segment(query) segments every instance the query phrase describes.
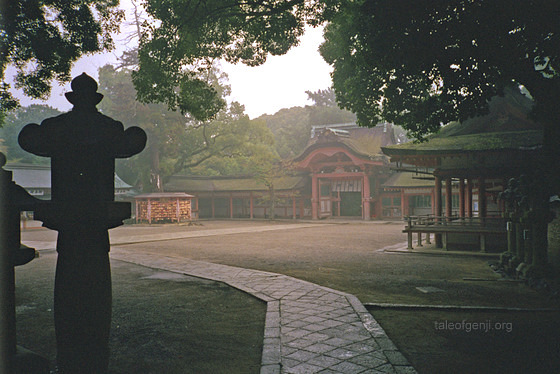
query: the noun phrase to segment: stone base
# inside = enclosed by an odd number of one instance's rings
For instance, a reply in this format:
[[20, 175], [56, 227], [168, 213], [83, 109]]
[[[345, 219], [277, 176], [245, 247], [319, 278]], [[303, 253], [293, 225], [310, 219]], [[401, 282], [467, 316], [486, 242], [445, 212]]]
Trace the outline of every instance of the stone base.
[[15, 374], [50, 374], [50, 367], [49, 361], [45, 358], [34, 353], [18, 345], [15, 360], [15, 365], [16, 367]]

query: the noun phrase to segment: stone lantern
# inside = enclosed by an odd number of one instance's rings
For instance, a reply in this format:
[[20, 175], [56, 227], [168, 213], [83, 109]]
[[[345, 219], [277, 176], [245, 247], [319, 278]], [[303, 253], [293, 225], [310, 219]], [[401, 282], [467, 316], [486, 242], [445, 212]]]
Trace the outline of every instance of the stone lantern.
[[40, 125], [30, 124], [24, 127], [19, 135], [19, 144], [24, 150], [37, 155], [51, 158], [51, 179], [52, 199], [39, 205], [35, 210], [35, 218], [42, 221], [44, 226], [58, 231], [57, 248], [58, 255], [56, 272], [54, 304], [58, 370], [62, 373], [102, 373], [107, 371], [109, 354], [108, 344], [111, 318], [111, 280], [109, 260], [109, 242], [108, 229], [121, 225], [123, 220], [130, 217], [130, 203], [114, 201], [114, 188], [115, 158], [127, 158], [144, 150], [147, 138], [145, 132], [136, 126], [125, 130], [123, 124], [100, 113], [95, 107], [104, 96], [97, 92], [97, 82], [85, 73], [73, 79], [71, 84], [72, 92], [66, 93], [66, 97], [74, 105], [72, 110], [56, 117], [45, 119]]

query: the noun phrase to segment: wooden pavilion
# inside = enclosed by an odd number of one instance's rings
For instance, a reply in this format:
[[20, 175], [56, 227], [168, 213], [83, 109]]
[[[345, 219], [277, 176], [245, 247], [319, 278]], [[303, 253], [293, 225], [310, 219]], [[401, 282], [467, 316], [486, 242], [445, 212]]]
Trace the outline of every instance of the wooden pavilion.
[[[411, 238], [412, 233], [418, 233], [421, 245], [421, 233], [435, 233], [437, 247], [448, 247], [452, 244], [453, 236], [457, 238], [455, 246], [462, 244], [471, 246], [474, 237], [483, 251], [491, 247], [504, 249], [506, 226], [503, 216], [504, 207], [497, 199], [499, 192], [503, 191], [510, 178], [517, 177], [531, 169], [540, 151], [542, 143], [542, 132], [539, 126], [527, 117], [530, 106], [530, 100], [514, 90], [509, 90], [504, 97], [495, 97], [490, 104], [490, 114], [470, 119], [461, 124], [455, 123], [446, 126], [437, 134], [429, 138], [427, 142], [418, 144], [412, 143], [383, 147], [383, 152], [391, 157], [391, 161], [396, 163], [398, 169], [407, 171], [430, 170], [434, 178], [435, 185], [434, 200], [434, 216], [409, 217], [407, 231], [409, 236], [409, 247], [412, 247]], [[455, 185], [458, 191], [457, 212], [453, 211], [453, 191]]]

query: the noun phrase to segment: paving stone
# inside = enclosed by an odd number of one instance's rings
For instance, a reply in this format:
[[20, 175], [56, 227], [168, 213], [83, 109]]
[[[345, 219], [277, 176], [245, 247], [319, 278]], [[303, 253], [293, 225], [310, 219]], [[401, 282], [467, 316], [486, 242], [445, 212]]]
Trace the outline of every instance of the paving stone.
[[268, 346], [264, 345], [263, 348], [262, 356], [261, 361], [263, 364], [278, 364], [281, 360], [281, 351], [279, 346]]
[[306, 330], [294, 330], [286, 333], [285, 335], [290, 336], [288, 337], [300, 338], [310, 334], [310, 332]]
[[345, 324], [342, 322], [330, 319], [328, 319], [321, 323], [322, 326], [329, 327], [331, 328]]
[[379, 356], [374, 354], [364, 354], [358, 356], [352, 357], [349, 361], [363, 366], [367, 368], [375, 368], [388, 363], [388, 359], [383, 355]]
[[290, 359], [285, 356], [281, 358], [283, 359], [282, 360], [281, 363], [283, 368], [285, 369], [293, 367], [301, 364], [301, 362], [293, 359]]
[[284, 343], [288, 346], [300, 349], [303, 349], [307, 347], [316, 343], [316, 341], [308, 339], [302, 338], [300, 338]]
[[305, 336], [306, 339], [312, 340], [316, 342], [320, 342], [322, 341], [331, 338], [327, 335], [315, 332]]
[[302, 327], [302, 328], [309, 331], [314, 332], [320, 331], [326, 329], [327, 327], [321, 324], [310, 324], [308, 325]]
[[359, 320], [358, 316], [354, 313], [355, 314], [348, 314], [341, 316], [333, 318], [334, 320], [346, 323], [357, 322], [355, 321]]
[[344, 373], [359, 373], [366, 369], [366, 367], [361, 366], [348, 361], [344, 361], [340, 363], [329, 368], [332, 370], [335, 370]]
[[375, 368], [377, 371], [388, 374], [396, 374], [396, 372], [392, 365], [388, 364], [386, 364]]
[[322, 314], [319, 310], [315, 309], [311, 309], [303, 311], [300, 313], [305, 314], [311, 316], [313, 316], [322, 315]]
[[343, 347], [352, 343], [351, 341], [338, 337], [334, 337], [327, 340], [323, 341], [324, 344], [328, 344], [333, 346], [334, 347]]
[[298, 348], [291, 347], [288, 345], [283, 345], [281, 348], [282, 355], [285, 357], [286, 356], [300, 349]]
[[286, 324], [287, 327], [300, 328], [309, 325], [309, 322], [308, 322], [304, 320], [295, 320]]
[[328, 356], [337, 358], [343, 360], [348, 360], [351, 358], [359, 355], [359, 353], [343, 348], [337, 348], [325, 354]]
[[298, 350], [286, 356], [285, 357], [289, 359], [296, 360], [302, 362], [306, 362], [311, 359], [317, 356], [317, 354], [315, 353], [303, 350]]
[[316, 343], [304, 348], [307, 350], [315, 353], [322, 354], [333, 350], [337, 348], [330, 345], [321, 343]]
[[320, 324], [325, 321], [326, 321], [326, 319], [321, 317], [315, 316], [310, 316], [308, 317], [303, 319], [302, 321], [315, 324]]
[[280, 328], [278, 327], [265, 327], [264, 333], [264, 337], [266, 338], [275, 337], [280, 337]]
[[323, 369], [323, 368], [306, 363], [302, 363], [294, 367], [288, 368], [285, 373], [294, 374], [310, 374], [317, 373]]
[[309, 364], [315, 365], [324, 368], [328, 368], [341, 362], [343, 361], [341, 360], [336, 358], [323, 355], [322, 355], [315, 357], [308, 361]]
[[379, 347], [376, 342], [371, 339], [373, 346], [369, 341], [356, 343], [349, 345], [345, 346], [345, 348], [359, 353], [368, 353], [373, 351], [377, 349], [379, 349]]

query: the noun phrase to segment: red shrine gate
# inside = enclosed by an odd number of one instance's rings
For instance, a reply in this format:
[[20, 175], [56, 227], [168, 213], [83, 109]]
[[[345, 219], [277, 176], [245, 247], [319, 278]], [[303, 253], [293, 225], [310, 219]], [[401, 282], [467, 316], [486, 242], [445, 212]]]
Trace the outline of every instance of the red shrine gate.
[[389, 159], [381, 153], [381, 146], [396, 144], [392, 131], [388, 131], [389, 124], [383, 124], [372, 129], [362, 128], [355, 128], [344, 131], [333, 131], [327, 128], [313, 138], [310, 144], [302, 154], [295, 159], [297, 169], [309, 172], [311, 177], [311, 212], [312, 220], [334, 216], [351, 216], [360, 217], [365, 220], [381, 216], [381, 203], [377, 203], [382, 184], [389, 176]]

